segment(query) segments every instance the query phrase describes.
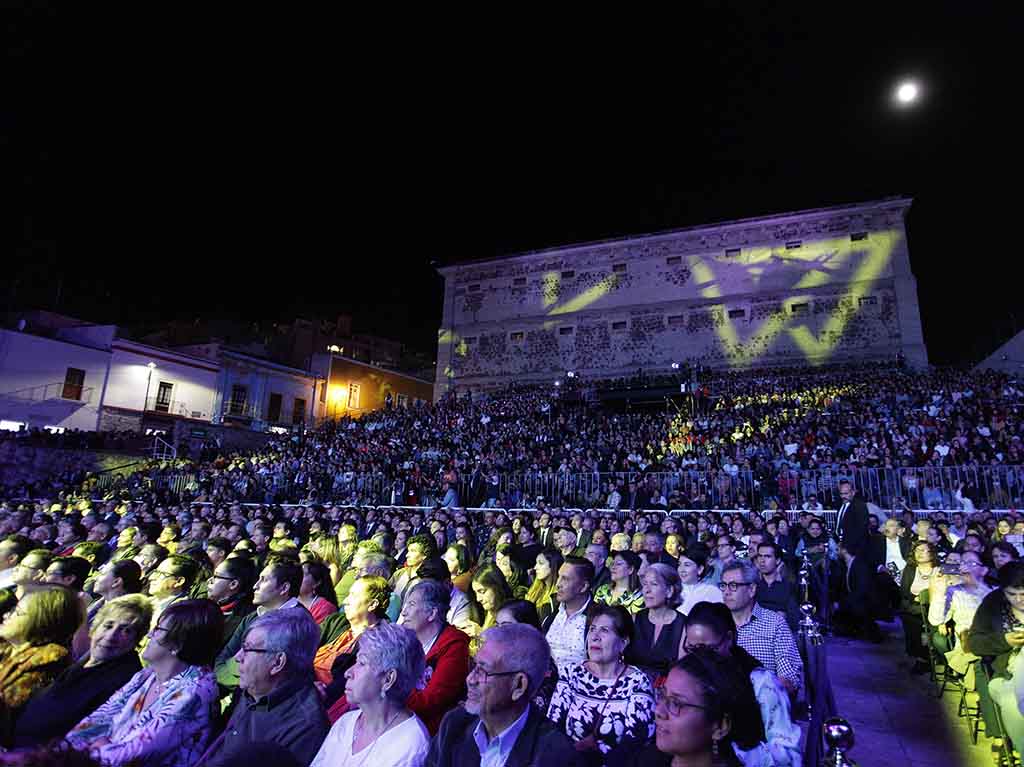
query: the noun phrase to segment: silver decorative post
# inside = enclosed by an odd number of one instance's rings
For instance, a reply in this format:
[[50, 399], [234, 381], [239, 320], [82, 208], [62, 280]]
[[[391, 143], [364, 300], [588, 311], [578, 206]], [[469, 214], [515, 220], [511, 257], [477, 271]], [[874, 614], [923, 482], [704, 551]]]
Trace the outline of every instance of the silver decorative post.
[[846, 720], [840, 717], [834, 717], [826, 720], [823, 725], [823, 735], [827, 749], [826, 755], [821, 763], [821, 767], [857, 767], [856, 763], [846, 755], [853, 748], [855, 741], [853, 728]]

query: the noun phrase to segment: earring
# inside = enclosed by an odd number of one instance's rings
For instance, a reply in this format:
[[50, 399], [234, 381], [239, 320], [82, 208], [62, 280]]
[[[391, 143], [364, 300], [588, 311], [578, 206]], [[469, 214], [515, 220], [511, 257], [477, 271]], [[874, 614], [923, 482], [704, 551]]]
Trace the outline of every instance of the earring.
[[717, 761], [719, 754], [719, 739], [715, 738], [714, 737], [712, 745], [712, 755], [713, 759]]
[[382, 688], [380, 695], [380, 696], [382, 700], [386, 699], [386, 691], [383, 689]]

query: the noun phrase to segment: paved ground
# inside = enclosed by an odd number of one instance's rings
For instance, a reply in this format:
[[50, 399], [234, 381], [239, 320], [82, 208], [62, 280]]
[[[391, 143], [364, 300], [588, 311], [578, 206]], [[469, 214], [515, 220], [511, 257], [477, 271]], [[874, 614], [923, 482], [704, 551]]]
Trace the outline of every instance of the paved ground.
[[977, 745], [972, 745], [965, 720], [956, 716], [958, 693], [948, 692], [939, 700], [927, 675], [911, 676], [903, 647], [903, 635], [898, 623], [881, 624], [887, 640], [880, 645], [831, 637], [827, 642], [830, 673], [839, 714], [849, 720], [855, 729], [856, 744], [849, 755], [862, 767], [992, 767], [995, 763], [992, 757], [991, 742], [982, 734]]

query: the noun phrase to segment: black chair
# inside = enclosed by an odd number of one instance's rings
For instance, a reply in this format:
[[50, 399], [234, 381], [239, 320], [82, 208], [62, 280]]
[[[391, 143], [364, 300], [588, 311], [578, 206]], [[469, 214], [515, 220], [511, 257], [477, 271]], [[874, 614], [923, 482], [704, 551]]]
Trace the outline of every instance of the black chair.
[[[1006, 733], [999, 708], [991, 698], [989, 694], [989, 684], [993, 678], [993, 674], [990, 663], [990, 659], [983, 659], [978, 663], [977, 668], [980, 673], [977, 677], [978, 682], [979, 704], [986, 716], [986, 734], [1000, 741], [999, 750], [999, 765], [1007, 767], [1020, 767], [1020, 762], [1015, 757], [1013, 745]], [[984, 705], [987, 700], [988, 706]]]

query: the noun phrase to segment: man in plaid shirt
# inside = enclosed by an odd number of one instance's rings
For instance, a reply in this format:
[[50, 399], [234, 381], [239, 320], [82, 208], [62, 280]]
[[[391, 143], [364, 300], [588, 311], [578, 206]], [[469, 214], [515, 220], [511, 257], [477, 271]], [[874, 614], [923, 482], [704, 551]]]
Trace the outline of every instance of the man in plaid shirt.
[[787, 691], [795, 694], [803, 684], [803, 667], [797, 646], [784, 614], [763, 608], [755, 602], [755, 598], [759, 576], [758, 572], [749, 562], [737, 561], [723, 568], [721, 583], [724, 603], [731, 611], [737, 627], [737, 643], [778, 678]]

